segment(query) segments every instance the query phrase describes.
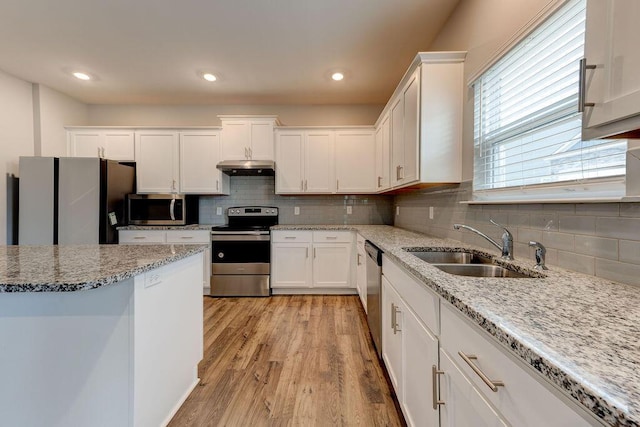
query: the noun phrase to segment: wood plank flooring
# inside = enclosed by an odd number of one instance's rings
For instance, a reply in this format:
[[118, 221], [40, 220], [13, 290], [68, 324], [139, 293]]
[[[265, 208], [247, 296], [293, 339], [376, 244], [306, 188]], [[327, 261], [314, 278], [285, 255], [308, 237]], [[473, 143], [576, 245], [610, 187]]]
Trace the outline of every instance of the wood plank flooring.
[[191, 394], [170, 423], [170, 427], [193, 426], [404, 426], [404, 422], [395, 405], [385, 376], [373, 348], [366, 323], [366, 318], [357, 296], [275, 296], [268, 298], [204, 298], [204, 358], [200, 365], [201, 383]]

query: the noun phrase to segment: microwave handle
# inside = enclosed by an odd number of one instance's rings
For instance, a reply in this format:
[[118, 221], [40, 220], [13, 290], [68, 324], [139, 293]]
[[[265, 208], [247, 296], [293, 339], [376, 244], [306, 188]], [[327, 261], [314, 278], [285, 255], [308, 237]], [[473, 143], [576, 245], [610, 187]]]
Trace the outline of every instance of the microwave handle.
[[172, 221], [175, 221], [175, 214], [174, 210], [175, 206], [175, 198], [172, 198], [171, 202], [170, 203], [170, 217]]

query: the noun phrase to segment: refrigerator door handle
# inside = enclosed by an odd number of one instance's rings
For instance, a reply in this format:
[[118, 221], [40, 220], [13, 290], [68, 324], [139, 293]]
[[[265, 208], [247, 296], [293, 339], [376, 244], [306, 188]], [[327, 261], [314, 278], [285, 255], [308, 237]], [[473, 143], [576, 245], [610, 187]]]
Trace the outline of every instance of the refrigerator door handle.
[[175, 204], [175, 199], [172, 199], [170, 203], [170, 217], [172, 221], [175, 221], [175, 210], [174, 212]]

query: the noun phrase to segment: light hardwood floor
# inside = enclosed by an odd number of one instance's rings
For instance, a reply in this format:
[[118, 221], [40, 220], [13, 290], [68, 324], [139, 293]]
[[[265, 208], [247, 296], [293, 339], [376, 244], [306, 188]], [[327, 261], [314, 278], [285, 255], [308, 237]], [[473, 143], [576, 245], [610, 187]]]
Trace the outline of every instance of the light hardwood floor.
[[268, 298], [204, 298], [204, 358], [200, 366], [201, 383], [191, 394], [170, 423], [169, 427], [192, 426], [400, 426], [405, 424], [396, 407], [370, 338], [364, 313], [357, 296], [275, 296]]

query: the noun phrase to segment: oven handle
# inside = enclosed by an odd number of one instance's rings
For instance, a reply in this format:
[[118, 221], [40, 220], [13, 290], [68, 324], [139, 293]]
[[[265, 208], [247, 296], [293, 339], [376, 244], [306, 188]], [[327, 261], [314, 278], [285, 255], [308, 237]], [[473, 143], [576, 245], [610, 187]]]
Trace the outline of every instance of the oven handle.
[[211, 234], [211, 241], [270, 241], [270, 234], [260, 234], [257, 232], [250, 234], [241, 234], [243, 235], [237, 234], [233, 235], [227, 234]]

